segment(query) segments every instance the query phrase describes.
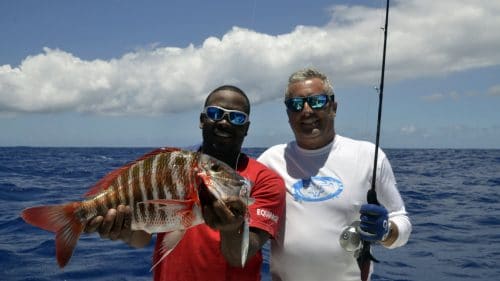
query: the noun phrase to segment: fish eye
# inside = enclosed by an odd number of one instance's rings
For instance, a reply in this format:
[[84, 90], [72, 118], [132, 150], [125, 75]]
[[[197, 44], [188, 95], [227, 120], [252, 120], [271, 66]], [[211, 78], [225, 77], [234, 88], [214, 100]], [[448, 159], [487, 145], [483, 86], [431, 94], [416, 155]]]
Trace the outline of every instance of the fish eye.
[[218, 163], [213, 163], [210, 168], [212, 169], [210, 170], [218, 171], [222, 168], [221, 167]]

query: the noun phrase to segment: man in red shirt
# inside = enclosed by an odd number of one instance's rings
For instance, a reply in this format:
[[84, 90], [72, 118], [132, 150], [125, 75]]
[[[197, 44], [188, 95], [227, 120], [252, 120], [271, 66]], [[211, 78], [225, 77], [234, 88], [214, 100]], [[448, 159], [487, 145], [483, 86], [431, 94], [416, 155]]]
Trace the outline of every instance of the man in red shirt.
[[[285, 205], [285, 190], [283, 181], [278, 175], [255, 160], [241, 152], [242, 145], [249, 128], [250, 103], [245, 93], [235, 86], [226, 85], [213, 90], [206, 99], [204, 109], [200, 116], [200, 127], [203, 137], [203, 144], [196, 149], [228, 164], [253, 183], [250, 196], [256, 201], [247, 208], [250, 228], [248, 256], [245, 264], [242, 268], [241, 251], [242, 228], [244, 219], [245, 204], [237, 198], [231, 198], [225, 203], [233, 213], [216, 201], [204, 204], [203, 214], [206, 223], [189, 228], [174, 250], [154, 268], [154, 280], [261, 280], [260, 272], [262, 263], [261, 248], [269, 238], [275, 238], [280, 220], [283, 216]], [[130, 209], [121, 205], [116, 210], [110, 210], [105, 217], [98, 217], [89, 222], [86, 228], [87, 233], [98, 231], [103, 238], [120, 239], [135, 247], [144, 247], [150, 243], [151, 235], [143, 231], [130, 231]], [[165, 234], [161, 233], [157, 236], [153, 258], [158, 261], [161, 254], [159, 250]]]

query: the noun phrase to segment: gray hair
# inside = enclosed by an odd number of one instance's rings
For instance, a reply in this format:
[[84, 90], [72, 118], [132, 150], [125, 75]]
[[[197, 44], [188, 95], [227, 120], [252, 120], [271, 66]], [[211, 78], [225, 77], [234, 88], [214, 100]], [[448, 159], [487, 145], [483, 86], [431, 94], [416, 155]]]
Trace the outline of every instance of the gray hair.
[[324, 92], [329, 95], [333, 95], [334, 94], [333, 87], [329, 80], [327, 76], [321, 72], [315, 69], [311, 68], [306, 68], [295, 72], [291, 74], [288, 80], [288, 84], [285, 90], [285, 98], [289, 96], [289, 86], [294, 83], [303, 81], [315, 78], [319, 78], [323, 83], [324, 88]]

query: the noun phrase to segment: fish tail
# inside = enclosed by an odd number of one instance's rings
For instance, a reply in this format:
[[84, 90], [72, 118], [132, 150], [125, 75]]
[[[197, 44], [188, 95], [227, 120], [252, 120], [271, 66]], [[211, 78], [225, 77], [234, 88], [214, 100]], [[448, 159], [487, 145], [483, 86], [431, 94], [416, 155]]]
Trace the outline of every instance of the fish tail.
[[71, 257], [78, 240], [84, 228], [84, 224], [74, 213], [81, 204], [82, 203], [76, 202], [63, 205], [39, 206], [25, 209], [20, 216], [28, 223], [39, 228], [56, 233], [55, 244], [56, 242], [56, 256], [58, 264], [62, 268], [66, 265]]

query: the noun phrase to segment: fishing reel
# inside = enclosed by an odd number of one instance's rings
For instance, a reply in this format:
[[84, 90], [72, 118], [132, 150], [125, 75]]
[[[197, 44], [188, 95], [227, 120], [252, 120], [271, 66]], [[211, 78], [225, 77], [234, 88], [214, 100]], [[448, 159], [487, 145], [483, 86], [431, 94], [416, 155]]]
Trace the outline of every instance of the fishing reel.
[[360, 221], [353, 221], [350, 225], [345, 227], [342, 231], [339, 238], [339, 242], [341, 246], [345, 251], [349, 252], [353, 252], [354, 257], [357, 258], [362, 250], [363, 246], [363, 242], [360, 237], [359, 230]]

